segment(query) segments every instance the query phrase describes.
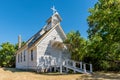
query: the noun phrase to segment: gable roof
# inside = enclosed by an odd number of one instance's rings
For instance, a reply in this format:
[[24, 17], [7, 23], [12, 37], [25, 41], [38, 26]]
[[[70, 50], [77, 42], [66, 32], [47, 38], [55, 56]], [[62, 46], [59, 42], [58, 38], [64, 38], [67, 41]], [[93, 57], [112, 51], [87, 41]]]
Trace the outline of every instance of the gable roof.
[[34, 36], [34, 38], [29, 42], [28, 47], [29, 48], [39, 40], [43, 37], [49, 32], [50, 32], [51, 29], [47, 30], [49, 31], [44, 31], [46, 32], [41, 35], [39, 34]]
[[28, 47], [30, 47], [39, 39], [43, 37], [46, 33], [50, 31], [50, 29], [47, 31], [43, 31], [45, 32], [41, 34], [41, 33], [43, 30], [42, 29], [39, 31], [27, 41]]
[[56, 13], [51, 16], [46, 22], [49, 22], [51, 20], [52, 16], [56, 16], [61, 22], [62, 20], [62, 19], [57, 11]]
[[[57, 23], [57, 24], [48, 30], [46, 30], [44, 29], [50, 25], [46, 25], [34, 35], [28, 40], [24, 46], [19, 49], [18, 49], [17, 53], [18, 52], [26, 46], [29, 48], [30, 48], [34, 45], [39, 41], [43, 39], [41, 38], [45, 38], [44, 37], [48, 35], [46, 34], [49, 34], [53, 29], [59, 25], [59, 27], [61, 31], [65, 38], [66, 38], [66, 36], [63, 30], [60, 26], [60, 23]], [[61, 21], [62, 20], [58, 13], [54, 13], [56, 14], [53, 14], [53, 16], [57, 16], [60, 20]], [[48, 20], [52, 18], [50, 16], [50, 18]]]
[[[60, 28], [60, 24], [59, 23], [57, 24], [52, 28], [44, 34], [39, 38], [37, 39], [33, 45], [28, 48], [30, 48], [38, 44], [38, 42], [41, 42], [44, 38], [48, 36], [50, 32], [52, 32], [55, 28], [59, 26]], [[64, 36], [65, 38], [67, 37], [65, 36]]]
[[42, 34], [40, 34], [42, 30], [43, 29], [40, 30], [34, 35], [29, 39], [28, 40], [25, 45], [18, 49], [17, 52], [24, 48], [26, 45], [29, 49], [35, 42], [36, 44], [36, 40], [37, 41], [48, 33], [50, 30], [46, 31]]

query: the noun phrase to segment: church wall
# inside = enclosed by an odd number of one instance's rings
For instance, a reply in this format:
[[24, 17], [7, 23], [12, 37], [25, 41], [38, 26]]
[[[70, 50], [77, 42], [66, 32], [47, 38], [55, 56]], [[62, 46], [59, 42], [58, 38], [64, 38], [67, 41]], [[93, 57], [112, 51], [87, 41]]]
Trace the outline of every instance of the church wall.
[[[36, 70], [37, 68], [37, 51], [36, 47], [33, 48], [28, 50], [28, 69], [31, 69]], [[31, 49], [33, 52], [33, 60], [31, 60]]]
[[[16, 56], [16, 68], [21, 69], [35, 69], [33, 70], [37, 69], [37, 67], [39, 64], [39, 60], [41, 56], [48, 55], [55, 57], [57, 59], [57, 63], [59, 63], [60, 58], [59, 60], [61, 54], [62, 54], [62, 58], [64, 59], [69, 58], [70, 54], [68, 53], [64, 54], [62, 50], [57, 49], [53, 48], [50, 44], [50, 41], [53, 40], [57, 41], [62, 42], [64, 41], [66, 37], [65, 36], [63, 32], [62, 34], [62, 30], [61, 32], [59, 21], [60, 22], [58, 19], [57, 21], [58, 17], [53, 17], [53, 21], [55, 22], [53, 25], [53, 26], [56, 25], [58, 26], [50, 32], [47, 32], [50, 34], [46, 35], [45, 36], [45, 37], [41, 40], [31, 47], [30, 48], [26, 47], [22, 50], [17, 53]], [[33, 60], [31, 60], [31, 53], [33, 53]], [[26, 57], [25, 62], [23, 58], [24, 58], [24, 52], [25, 54], [25, 59]], [[18, 54], [19, 56], [19, 63], [18, 60]], [[21, 58], [22, 56], [22, 60], [21, 62]], [[48, 25], [47, 27], [49, 27]]]
[[[58, 65], [59, 63], [60, 58], [59, 60], [61, 53], [63, 53], [62, 56], [63, 59], [65, 59], [69, 57], [69, 53], [64, 54], [66, 53], [64, 53], [60, 50], [56, 49], [52, 47], [51, 48], [50, 41], [51, 40], [53, 40], [63, 42], [64, 38], [65, 37], [61, 37], [63, 36], [58, 26], [54, 29], [54, 30], [49, 33], [40, 43], [39, 41], [37, 47], [33, 46], [35, 47], [28, 49], [27, 47], [24, 49], [20, 51], [16, 54], [16, 68], [21, 69], [35, 69], [33, 70], [37, 69], [38, 64], [39, 66], [39, 61], [40, 57], [44, 55], [48, 55], [52, 56], [56, 58]], [[33, 61], [31, 61], [31, 50], [33, 50]], [[21, 52], [22, 54], [22, 63], [21, 60]], [[24, 59], [24, 52], [25, 54], [25, 62]], [[19, 64], [18, 61], [18, 54], [19, 56]]]
[[[36, 53], [36, 48], [33, 48], [29, 50], [26, 48], [16, 54], [16, 68], [21, 69], [36, 69], [36, 63], [37, 65], [36, 60], [36, 56], [37, 58]], [[31, 61], [31, 50], [33, 50], [33, 61]], [[22, 54], [22, 62], [21, 59], [21, 52]], [[25, 55], [25, 62], [24, 59], [24, 53]], [[18, 60], [18, 54], [19, 56], [19, 63]]]
[[[50, 32], [48, 36], [46, 37], [38, 44], [37, 49], [37, 62], [38, 64], [36, 65], [39, 65], [39, 58], [44, 55], [50, 55], [56, 58], [58, 62], [59, 56], [60, 58], [60, 53], [62, 53], [62, 51], [61, 50], [53, 49], [50, 44], [50, 40], [54, 40], [54, 38], [56, 42], [57, 41], [63, 42], [63, 38], [60, 36], [64, 36], [62, 35], [61, 35], [60, 31], [58, 30], [60, 30], [58, 26], [51, 32]], [[67, 53], [66, 57], [68, 55]]]
[[[27, 60], [28, 54], [27, 48], [24, 49], [20, 51], [16, 54], [16, 68], [21, 69], [27, 69], [28, 65], [27, 66], [28, 58]], [[19, 59], [18, 61], [18, 57], [19, 55]], [[24, 61], [24, 57], [25, 55], [25, 59]]]

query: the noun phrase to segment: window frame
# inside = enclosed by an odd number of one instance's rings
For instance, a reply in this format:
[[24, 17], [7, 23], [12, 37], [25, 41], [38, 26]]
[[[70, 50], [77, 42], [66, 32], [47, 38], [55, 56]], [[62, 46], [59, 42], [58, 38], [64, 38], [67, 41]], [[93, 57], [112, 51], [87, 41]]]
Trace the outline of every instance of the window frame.
[[33, 50], [31, 50], [31, 61], [35, 60], [33, 58]]
[[20, 55], [18, 53], [18, 64], [20, 61]]
[[25, 63], [26, 60], [26, 50], [24, 50], [24, 56], [23, 59]]
[[22, 51], [21, 53], [21, 63], [22, 61]]

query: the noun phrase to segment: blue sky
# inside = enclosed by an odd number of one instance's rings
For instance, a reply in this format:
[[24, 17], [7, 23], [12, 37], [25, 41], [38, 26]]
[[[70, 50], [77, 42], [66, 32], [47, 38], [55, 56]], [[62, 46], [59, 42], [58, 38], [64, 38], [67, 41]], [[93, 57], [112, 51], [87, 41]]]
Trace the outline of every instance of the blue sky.
[[[4, 42], [18, 43], [17, 42], [17, 38], [19, 34], [22, 36], [22, 40], [25, 41], [27, 40], [38, 31], [45, 25], [45, 21], [52, 15], [52, 10], [50, 9], [53, 5], [53, 0], [0, 0], [0, 44]], [[88, 11], [89, 8], [93, 7], [97, 0], [54, 0], [54, 3], [56, 8], [63, 20], [61, 23], [61, 25], [66, 34], [67, 33], [73, 30], [79, 30], [81, 34], [82, 37], [87, 38], [88, 35], [87, 34], [88, 25], [86, 20], [89, 14]]]

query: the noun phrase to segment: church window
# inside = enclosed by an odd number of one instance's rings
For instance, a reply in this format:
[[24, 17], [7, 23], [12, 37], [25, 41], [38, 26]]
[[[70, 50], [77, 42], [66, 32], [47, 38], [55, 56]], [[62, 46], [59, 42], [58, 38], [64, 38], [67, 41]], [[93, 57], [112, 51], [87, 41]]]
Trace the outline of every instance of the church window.
[[24, 62], [26, 59], [26, 54], [25, 56], [26, 51], [24, 49]]
[[56, 40], [56, 36], [52, 36], [52, 40]]
[[54, 40], [56, 40], [56, 37], [54, 37]]
[[20, 57], [18, 53], [18, 64], [20, 61]]
[[22, 51], [21, 53], [21, 63], [22, 61]]
[[33, 50], [31, 50], [31, 61], [33, 61]]

